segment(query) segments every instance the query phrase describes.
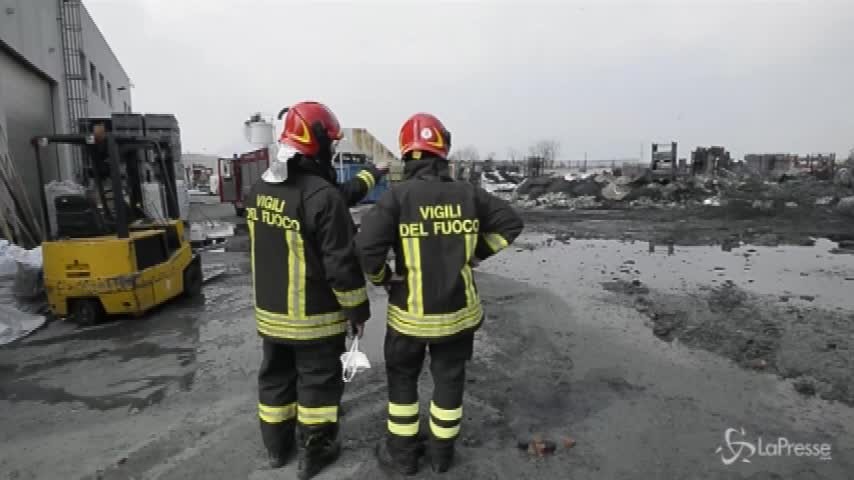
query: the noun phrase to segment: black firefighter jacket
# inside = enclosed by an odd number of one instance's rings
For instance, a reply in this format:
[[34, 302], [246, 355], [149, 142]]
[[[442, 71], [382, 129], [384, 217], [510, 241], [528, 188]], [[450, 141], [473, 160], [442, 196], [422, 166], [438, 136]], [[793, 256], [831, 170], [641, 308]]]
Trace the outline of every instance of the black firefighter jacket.
[[279, 184], [270, 184], [261, 180], [254, 185], [247, 200], [247, 223], [250, 234], [255, 309], [258, 331], [264, 337], [274, 341], [292, 343], [316, 341], [346, 333], [348, 315], [360, 322], [366, 321], [370, 315], [364, 277], [355, 254], [354, 243], [355, 228], [347, 206], [359, 202], [380, 178], [379, 172], [372, 168], [364, 170], [349, 182], [337, 187], [331, 180], [332, 172], [323, 172], [311, 161], [297, 157], [290, 162], [288, 180]]
[[503, 249], [521, 233], [524, 225], [517, 213], [504, 201], [466, 182], [455, 182], [448, 176], [448, 162], [434, 156], [406, 162], [403, 181], [384, 194], [375, 207], [364, 216], [356, 240], [362, 266], [371, 281], [377, 285], [389, 282], [392, 274], [385, 262], [390, 248], [395, 250], [395, 272], [403, 277], [404, 281], [391, 283], [389, 292], [388, 325], [400, 334], [433, 342], [445, 341], [478, 328], [483, 318], [483, 311], [470, 266], [473, 259], [483, 260]]

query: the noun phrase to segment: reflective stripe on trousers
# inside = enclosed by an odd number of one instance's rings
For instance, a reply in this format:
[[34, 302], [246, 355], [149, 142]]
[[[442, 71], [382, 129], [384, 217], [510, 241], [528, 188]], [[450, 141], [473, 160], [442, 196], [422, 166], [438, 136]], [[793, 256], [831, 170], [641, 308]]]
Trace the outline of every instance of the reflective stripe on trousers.
[[430, 427], [432, 435], [439, 440], [452, 440], [456, 438], [460, 431], [460, 426], [462, 418], [462, 406], [452, 409], [444, 409], [439, 407], [433, 402], [431, 402], [430, 409]]
[[271, 406], [260, 403], [258, 404], [259, 418], [263, 421], [270, 424], [275, 424], [296, 418], [296, 403], [292, 403], [282, 406]]
[[418, 403], [406, 404], [400, 404], [389, 402], [388, 407], [388, 419], [387, 426], [389, 432], [395, 435], [407, 437], [411, 437], [417, 435], [419, 430], [419, 407]]
[[304, 425], [317, 425], [327, 423], [337, 423], [338, 419], [338, 406], [308, 407], [301, 405], [297, 405], [297, 414], [298, 422]]

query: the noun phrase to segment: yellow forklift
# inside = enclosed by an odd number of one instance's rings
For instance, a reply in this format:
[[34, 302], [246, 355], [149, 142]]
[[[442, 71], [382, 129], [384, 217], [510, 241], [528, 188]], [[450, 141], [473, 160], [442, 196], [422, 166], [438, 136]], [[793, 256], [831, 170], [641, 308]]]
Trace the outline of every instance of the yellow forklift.
[[[82, 326], [99, 323], [107, 315], [129, 314], [137, 316], [180, 295], [195, 296], [200, 294], [203, 280], [200, 257], [191, 250], [188, 228], [181, 218], [176, 185], [176, 166], [180, 168], [180, 145], [176, 120], [170, 115], [115, 114], [109, 118], [80, 120], [81, 133], [33, 137], [40, 185], [44, 185], [40, 149], [52, 144], [67, 144], [80, 149], [86, 174], [87, 195], [59, 195], [53, 201], [56, 213], [53, 224], [48, 213], [45, 189], [40, 189], [44, 219], [49, 235], [43, 244], [44, 280], [50, 310], [55, 316], [69, 318]], [[160, 193], [158, 208], [150, 208], [152, 186]], [[100, 203], [92, 198], [97, 193]]]

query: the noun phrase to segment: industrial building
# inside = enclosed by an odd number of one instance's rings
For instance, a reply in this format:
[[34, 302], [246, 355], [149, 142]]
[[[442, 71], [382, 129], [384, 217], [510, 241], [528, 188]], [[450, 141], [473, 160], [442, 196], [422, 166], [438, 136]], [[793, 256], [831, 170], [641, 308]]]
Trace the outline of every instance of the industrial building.
[[788, 172], [803, 172], [829, 178], [834, 172], [836, 161], [836, 154], [834, 153], [800, 155], [791, 153], [763, 153], [759, 154], [747, 154], [744, 158], [746, 165], [757, 173], [764, 176], [777, 175]]
[[[114, 112], [128, 112], [132, 110], [130, 78], [83, 4], [80, 0], [0, 0], [0, 127], [8, 142], [8, 151], [33, 204], [40, 205], [38, 197], [39, 188], [34, 153], [29, 141], [33, 136], [54, 133], [76, 133], [79, 118], [108, 116]], [[54, 146], [44, 150], [42, 159], [46, 181], [58, 179], [80, 181], [82, 174], [81, 161], [71, 149]]]
[[718, 146], [710, 147], [698, 147], [691, 153], [691, 174], [715, 175], [721, 170], [727, 170], [732, 168], [733, 162], [730, 153], [724, 147]]
[[403, 168], [402, 161], [390, 150], [368, 131], [363, 128], [343, 128], [343, 138], [337, 148], [337, 152], [343, 155], [351, 155], [362, 156], [368, 161], [372, 163], [388, 162], [390, 165], [390, 179], [394, 181], [402, 180]]

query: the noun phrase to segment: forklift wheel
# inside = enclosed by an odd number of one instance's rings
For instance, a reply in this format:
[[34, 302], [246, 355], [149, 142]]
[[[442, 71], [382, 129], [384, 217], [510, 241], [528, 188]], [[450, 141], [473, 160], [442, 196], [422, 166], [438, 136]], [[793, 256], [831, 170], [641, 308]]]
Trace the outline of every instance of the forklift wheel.
[[98, 324], [104, 319], [104, 310], [99, 300], [94, 298], [84, 298], [80, 299], [75, 299], [71, 301], [69, 316], [71, 320], [81, 326], [90, 326]]
[[242, 207], [236, 207], [235, 205], [235, 210], [236, 216], [240, 217], [244, 217], [246, 212], [246, 208]]
[[201, 267], [201, 263], [199, 260], [195, 260], [188, 265], [184, 272], [184, 295], [189, 298], [197, 297], [201, 294], [203, 282], [203, 275]]

